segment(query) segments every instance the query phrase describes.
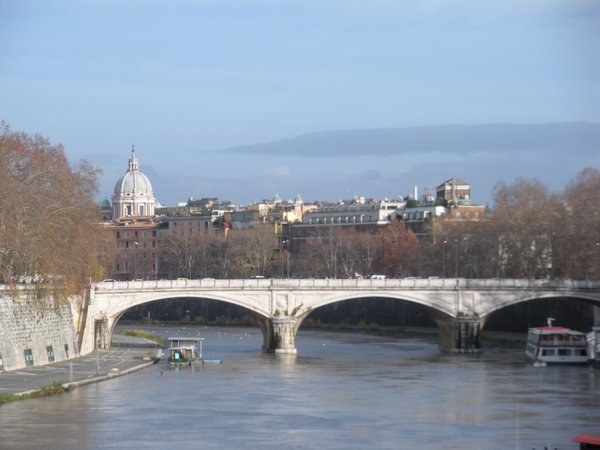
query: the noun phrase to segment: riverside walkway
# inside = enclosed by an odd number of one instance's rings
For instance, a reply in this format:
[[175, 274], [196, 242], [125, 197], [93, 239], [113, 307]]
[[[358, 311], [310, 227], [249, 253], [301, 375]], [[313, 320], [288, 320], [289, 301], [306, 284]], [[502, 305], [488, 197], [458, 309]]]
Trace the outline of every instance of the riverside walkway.
[[0, 372], [0, 394], [24, 394], [37, 391], [44, 387], [59, 383], [71, 387], [76, 387], [82, 385], [106, 380], [151, 366], [155, 362], [146, 360], [144, 358], [155, 356], [157, 350], [156, 345], [144, 339], [129, 336], [114, 334], [111, 350], [100, 350], [81, 357], [42, 366], [29, 367], [6, 372]]

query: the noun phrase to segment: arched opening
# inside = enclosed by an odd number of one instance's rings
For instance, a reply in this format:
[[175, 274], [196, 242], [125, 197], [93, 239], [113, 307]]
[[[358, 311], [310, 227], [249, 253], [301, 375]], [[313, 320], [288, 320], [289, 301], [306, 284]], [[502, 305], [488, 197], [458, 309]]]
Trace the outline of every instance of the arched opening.
[[599, 320], [600, 303], [592, 300], [574, 297], [553, 297], [532, 299], [500, 308], [495, 310], [484, 318], [482, 325], [482, 338], [484, 339], [486, 348], [497, 346], [504, 347], [508, 345], [524, 349], [526, 339], [529, 328], [546, 325], [548, 318], [554, 318], [554, 325], [573, 329], [586, 333], [590, 331], [594, 325], [594, 315]]
[[533, 299], [501, 308], [494, 311], [486, 318], [484, 328], [488, 331], [527, 333], [528, 328], [545, 324], [548, 317], [555, 318], [558, 325], [576, 329], [589, 330], [593, 325], [594, 317], [593, 306], [599, 307], [600, 303], [588, 300], [570, 297]]
[[467, 353], [480, 350], [479, 342], [478, 325], [475, 333], [468, 336], [463, 327], [457, 327], [456, 320], [451, 316], [433, 308], [414, 301], [399, 298], [381, 297], [342, 299], [322, 306], [308, 313], [298, 324], [298, 328], [311, 329], [340, 330], [360, 332], [369, 332], [396, 337], [419, 336], [437, 340], [439, 348], [444, 351]]
[[438, 328], [429, 308], [411, 301], [382, 297], [369, 297], [344, 300], [322, 306], [312, 311], [303, 321], [300, 328], [347, 329], [352, 330], [391, 331], [409, 327], [428, 329], [434, 331]]
[[233, 335], [241, 333], [246, 336], [258, 336], [250, 347], [252, 352], [256, 352], [256, 347], [264, 346], [269, 336], [265, 336], [264, 318], [255, 312], [236, 304], [221, 300], [195, 297], [177, 297], [179, 298], [157, 299], [136, 305], [122, 312], [115, 318], [110, 331], [112, 337], [119, 334], [142, 330], [149, 336], [156, 336], [165, 346], [167, 338], [177, 335], [181, 337], [189, 336], [198, 337], [208, 334], [220, 336], [227, 333], [215, 330], [230, 330], [229, 334]]
[[234, 326], [250, 326], [257, 325], [255, 318], [248, 309], [229, 302], [203, 298], [186, 297], [163, 300], [158, 300], [134, 306], [123, 314], [119, 320], [124, 321], [141, 323], [149, 325], [154, 324], [158, 325], [171, 323], [205, 325]]

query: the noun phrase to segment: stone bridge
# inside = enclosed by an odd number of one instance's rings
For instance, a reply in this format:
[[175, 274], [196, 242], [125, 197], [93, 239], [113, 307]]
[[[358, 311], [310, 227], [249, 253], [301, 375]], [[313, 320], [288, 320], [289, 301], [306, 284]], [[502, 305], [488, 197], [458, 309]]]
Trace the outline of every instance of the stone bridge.
[[263, 332], [263, 350], [267, 352], [296, 353], [296, 333], [303, 320], [314, 310], [328, 304], [352, 299], [367, 298], [396, 299], [417, 303], [427, 308], [440, 329], [440, 348], [445, 351], [468, 353], [480, 351], [479, 333], [490, 314], [502, 308], [535, 299], [571, 298], [586, 301], [600, 307], [600, 282], [572, 280], [472, 279], [447, 278], [443, 279], [223, 279], [104, 282], [90, 285], [87, 301], [82, 314], [85, 319], [80, 336], [82, 354], [92, 351], [95, 347], [106, 348], [110, 346], [112, 331], [121, 316], [132, 307], [153, 301], [183, 298], [211, 299], [231, 303], [247, 309], [257, 320]]

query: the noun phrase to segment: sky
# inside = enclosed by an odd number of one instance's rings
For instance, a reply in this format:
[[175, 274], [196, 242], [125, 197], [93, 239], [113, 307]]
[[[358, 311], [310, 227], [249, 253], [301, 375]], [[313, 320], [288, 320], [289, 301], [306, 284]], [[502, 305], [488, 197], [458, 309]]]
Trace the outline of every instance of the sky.
[[161, 0], [0, 0], [0, 116], [13, 130], [39, 134], [63, 145], [72, 164], [83, 159], [102, 169], [98, 199], [110, 198], [116, 181], [125, 172], [133, 144], [142, 170], [150, 178], [158, 201], [169, 206], [193, 197], [217, 197], [240, 205], [272, 197], [335, 200], [357, 196], [393, 198], [457, 177], [471, 183], [474, 200], [486, 203], [497, 180], [509, 183], [517, 177], [537, 178], [553, 190], [561, 190], [586, 166], [600, 167], [600, 152], [580, 151], [572, 145], [549, 156], [541, 149], [518, 151], [503, 148], [466, 154], [446, 150], [381, 152], [365, 141], [363, 152], [346, 152], [342, 141], [327, 155], [301, 148], [294, 152], [244, 152], [248, 147], [297, 139], [313, 133], [350, 130], [384, 130], [438, 125], [600, 123], [600, 2], [593, 0], [350, 0], [246, 1]]

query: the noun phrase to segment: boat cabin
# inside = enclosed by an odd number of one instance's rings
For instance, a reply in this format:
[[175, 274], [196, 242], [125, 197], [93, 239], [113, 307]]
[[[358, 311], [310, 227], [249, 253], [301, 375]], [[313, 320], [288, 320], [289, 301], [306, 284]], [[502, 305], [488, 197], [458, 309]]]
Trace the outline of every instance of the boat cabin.
[[552, 325], [552, 319], [549, 319], [548, 326], [542, 326], [529, 329], [525, 354], [535, 361], [551, 363], [586, 363], [588, 360], [588, 350], [585, 333], [563, 327]]

